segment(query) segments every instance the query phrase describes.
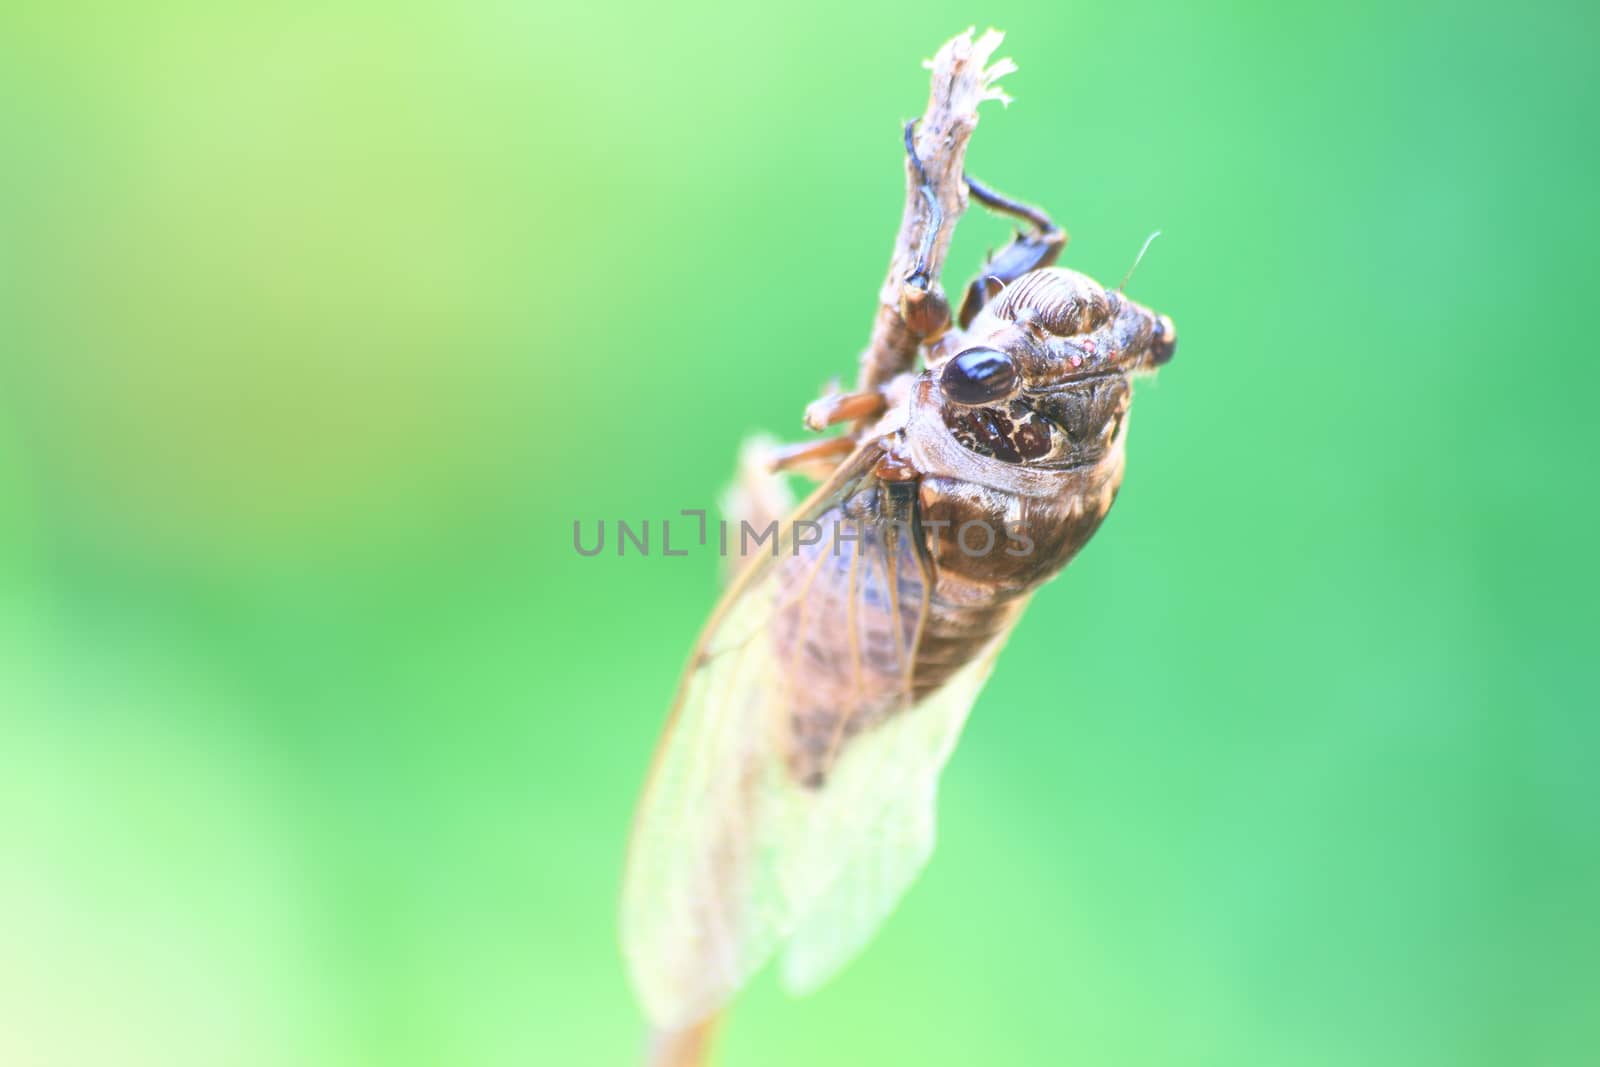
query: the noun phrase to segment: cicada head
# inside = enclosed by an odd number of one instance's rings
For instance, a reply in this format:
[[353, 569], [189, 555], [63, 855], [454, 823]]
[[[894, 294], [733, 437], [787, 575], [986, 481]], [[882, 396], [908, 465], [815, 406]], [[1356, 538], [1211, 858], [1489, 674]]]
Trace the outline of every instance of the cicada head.
[[1172, 358], [1177, 336], [1170, 320], [1077, 272], [1053, 267], [1031, 272], [1003, 291], [972, 321], [956, 351], [945, 353], [929, 366], [936, 389], [924, 394], [939, 401], [944, 424], [959, 443], [968, 450], [1006, 463], [1065, 468], [1095, 463], [1118, 443], [1131, 394], [1131, 376], [1151, 372]]

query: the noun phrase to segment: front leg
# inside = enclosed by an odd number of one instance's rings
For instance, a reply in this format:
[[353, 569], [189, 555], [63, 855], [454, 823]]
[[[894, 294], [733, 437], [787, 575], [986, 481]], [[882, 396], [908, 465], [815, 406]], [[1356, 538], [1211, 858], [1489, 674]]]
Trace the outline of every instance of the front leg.
[[774, 472], [793, 471], [804, 474], [818, 481], [825, 480], [857, 447], [856, 441], [850, 436], [837, 436], [790, 445], [778, 446], [768, 452], [766, 458], [770, 470]]
[[850, 393], [831, 392], [817, 399], [807, 406], [803, 421], [807, 429], [820, 432], [829, 426], [844, 422], [863, 422], [881, 417], [887, 409], [888, 402], [881, 388], [862, 392]]
[[1069, 238], [1042, 210], [1012, 199], [989, 188], [968, 175], [966, 181], [972, 196], [989, 209], [1027, 222], [1034, 228], [1032, 233], [1018, 233], [1009, 245], [990, 259], [979, 276], [970, 283], [960, 308], [959, 323], [962, 328], [969, 326], [983, 306], [1007, 285], [1033, 270], [1053, 265]]

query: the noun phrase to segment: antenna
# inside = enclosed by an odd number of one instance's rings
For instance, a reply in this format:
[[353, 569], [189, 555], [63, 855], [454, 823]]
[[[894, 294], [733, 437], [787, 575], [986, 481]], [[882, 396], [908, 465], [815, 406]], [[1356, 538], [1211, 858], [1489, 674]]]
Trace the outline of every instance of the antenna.
[[1156, 230], [1147, 237], [1129, 270], [1117, 288], [1118, 292], [1122, 292], [1142, 261], [1146, 252], [1155, 238], [1159, 237], [1162, 231]]

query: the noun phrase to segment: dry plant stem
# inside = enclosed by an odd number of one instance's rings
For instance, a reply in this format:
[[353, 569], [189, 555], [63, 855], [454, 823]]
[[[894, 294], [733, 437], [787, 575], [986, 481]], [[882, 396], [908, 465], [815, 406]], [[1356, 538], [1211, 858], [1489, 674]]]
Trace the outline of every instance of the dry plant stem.
[[[1016, 69], [1009, 59], [990, 60], [1004, 35], [991, 29], [975, 39], [970, 29], [947, 42], [927, 65], [932, 72], [929, 103], [915, 130], [915, 148], [942, 214], [942, 222], [932, 242], [925, 269], [932, 285], [937, 285], [953, 228], [966, 207], [967, 195], [964, 179], [964, 159], [968, 142], [977, 122], [979, 103], [993, 99], [1009, 104], [1009, 99], [995, 84], [999, 78]], [[902, 286], [917, 267], [919, 247], [930, 225], [937, 223], [910, 158], [905, 161], [907, 188], [905, 208], [868, 345], [862, 356], [857, 391], [871, 390], [913, 366], [919, 342], [900, 314]]]
[[646, 1067], [706, 1067], [710, 1062], [710, 1050], [721, 1016], [715, 1016], [686, 1030], [670, 1031], [657, 1031], [650, 1036]]

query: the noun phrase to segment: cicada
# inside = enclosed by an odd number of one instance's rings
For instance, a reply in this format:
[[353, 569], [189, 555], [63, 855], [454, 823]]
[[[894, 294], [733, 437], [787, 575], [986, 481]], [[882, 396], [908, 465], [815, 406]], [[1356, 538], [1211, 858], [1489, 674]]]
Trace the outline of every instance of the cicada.
[[1002, 646], [1036, 591], [1070, 561], [1106, 517], [1123, 477], [1132, 380], [1168, 362], [1177, 341], [1172, 321], [1084, 275], [1054, 265], [1067, 236], [1043, 213], [967, 179], [972, 198], [1028, 222], [1029, 229], [990, 261], [953, 316], [933, 278], [909, 275], [900, 315], [922, 364], [864, 391], [825, 397], [806, 411], [811, 427], [848, 422], [850, 433], [779, 455], [777, 466], [826, 467], [824, 480], [780, 528], [780, 537], [750, 559], [706, 624], [682, 680], [640, 803], [626, 867], [622, 914], [623, 947], [635, 988], [656, 1030], [690, 1032], [715, 1016], [753, 973], [777, 956], [789, 990], [813, 991], [862, 949], [924, 866], [933, 847], [937, 780]]

